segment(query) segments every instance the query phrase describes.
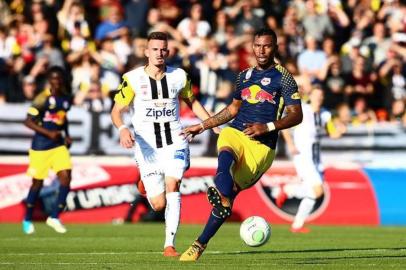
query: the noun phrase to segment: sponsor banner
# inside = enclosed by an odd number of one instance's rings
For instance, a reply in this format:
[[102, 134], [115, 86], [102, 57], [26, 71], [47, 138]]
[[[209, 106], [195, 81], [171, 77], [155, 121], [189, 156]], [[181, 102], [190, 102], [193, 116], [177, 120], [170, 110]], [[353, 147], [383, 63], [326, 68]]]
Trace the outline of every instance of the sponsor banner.
[[[72, 190], [68, 195], [66, 211], [60, 216], [62, 220], [69, 223], [80, 222], [86, 223], [136, 221], [141, 220], [162, 220], [162, 216], [151, 210], [146, 199], [139, 194], [135, 184], [139, 177], [138, 169], [131, 164], [121, 165], [104, 165], [90, 162], [74, 164], [72, 186]], [[404, 211], [401, 205], [405, 205], [406, 196], [399, 197], [395, 203], [388, 203], [393, 196], [381, 190], [393, 190], [390, 178], [385, 177], [385, 181], [376, 180], [370, 181], [368, 175], [374, 173], [369, 171], [367, 176], [360, 168], [336, 168], [330, 167], [325, 170], [324, 197], [318, 200], [315, 208], [311, 214], [310, 219], [311, 224], [368, 225], [389, 224], [387, 216], [404, 216], [396, 219], [396, 224], [406, 224]], [[297, 210], [300, 200], [293, 198], [288, 199], [281, 209], [275, 205], [275, 196], [280, 185], [296, 185], [300, 182], [291, 163], [281, 166], [277, 161], [255, 186], [242, 192], [235, 201], [231, 220], [240, 221], [252, 215], [262, 216], [273, 224], [290, 223]], [[207, 167], [198, 167], [194, 165], [186, 174], [181, 186], [182, 199], [181, 222], [186, 223], [205, 223], [211, 209], [205, 194], [207, 187], [213, 184], [216, 168], [211, 166]], [[24, 209], [22, 202], [27, 193], [31, 180], [24, 174], [27, 164], [0, 164], [0, 222], [19, 222], [23, 219]], [[52, 200], [57, 189], [55, 177], [51, 175], [46, 181], [46, 191], [41, 196], [42, 205], [38, 205], [34, 218], [40, 220], [45, 219], [48, 205]]]
[[[146, 199], [139, 194], [135, 184], [139, 177], [138, 169], [131, 163], [124, 165], [106, 165], [95, 162], [74, 163], [72, 189], [68, 196], [66, 210], [61, 216], [62, 221], [70, 223], [77, 222], [95, 223], [100, 222], [116, 222], [146, 220], [162, 220], [162, 217], [153, 212]], [[373, 190], [367, 175], [357, 168], [330, 168], [325, 171], [324, 197], [319, 199], [310, 217], [310, 222], [314, 224], [361, 225], [379, 225], [378, 204], [374, 194], [381, 194]], [[272, 223], [290, 223], [297, 210], [300, 201], [295, 198], [289, 198], [280, 210], [275, 204], [275, 196], [281, 184], [294, 186], [300, 184], [292, 164], [281, 166], [276, 161], [273, 168], [268, 171], [255, 186], [242, 192], [235, 201], [231, 220], [240, 221], [252, 215], [262, 216]], [[182, 199], [181, 222], [188, 223], [205, 223], [211, 209], [205, 194], [208, 186], [213, 185], [213, 177], [216, 171], [214, 166], [206, 167], [192, 167], [186, 174], [181, 186]], [[0, 222], [20, 222], [24, 214], [23, 201], [26, 196], [32, 180], [25, 173], [27, 164], [0, 164]], [[42, 221], [56, 197], [55, 193], [58, 187], [53, 174], [45, 181], [41, 199], [42, 204], [37, 207], [34, 218]], [[391, 205], [385, 204], [385, 212], [391, 211]], [[388, 187], [390, 186], [389, 179], [385, 179]], [[400, 208], [404, 203], [397, 201]], [[385, 215], [380, 208], [381, 216]]]

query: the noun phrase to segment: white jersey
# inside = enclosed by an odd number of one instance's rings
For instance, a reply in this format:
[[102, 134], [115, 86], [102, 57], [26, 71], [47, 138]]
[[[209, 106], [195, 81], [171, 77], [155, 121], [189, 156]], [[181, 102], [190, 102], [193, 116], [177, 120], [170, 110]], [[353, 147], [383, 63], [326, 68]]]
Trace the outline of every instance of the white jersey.
[[145, 67], [139, 67], [123, 75], [123, 80], [115, 97], [115, 102], [122, 105], [129, 106], [133, 110], [132, 122], [135, 132], [135, 158], [139, 166], [141, 177], [144, 183], [148, 198], [157, 196], [165, 191], [165, 184], [164, 180], [167, 175], [178, 179], [182, 179], [184, 172], [188, 169], [190, 157], [187, 140], [180, 135], [181, 130], [179, 97], [188, 99], [192, 97], [191, 85], [184, 70], [178, 68], [166, 67], [165, 76], [160, 80], [156, 80], [148, 76], [145, 71]]
[[323, 170], [320, 160], [320, 139], [325, 129], [328, 122], [331, 118], [331, 114], [329, 112], [325, 111], [314, 112], [312, 108], [309, 104], [302, 104], [303, 119], [301, 123], [293, 129], [293, 140], [295, 145], [299, 152], [300, 153], [293, 156], [293, 161], [298, 174], [303, 181], [311, 185], [317, 185], [322, 183], [322, 178], [320, 174]]
[[[304, 103], [302, 105], [303, 119], [301, 123], [293, 129], [293, 140], [295, 145], [299, 152], [306, 153], [311, 153], [315, 154], [314, 151], [319, 151], [320, 139], [325, 129], [327, 124], [331, 118], [331, 114], [327, 111], [322, 110], [318, 112], [314, 112], [310, 104]], [[317, 147], [319, 149], [313, 149]]]
[[146, 144], [150, 147], [157, 148], [161, 148], [173, 144], [177, 145], [187, 143], [179, 134], [181, 130], [179, 111], [180, 113], [179, 96], [186, 97], [193, 95], [190, 88], [190, 83], [184, 70], [177, 68], [167, 67], [166, 69], [165, 76], [160, 80], [156, 80], [148, 76], [145, 71], [145, 67], [140, 67], [128, 72], [123, 75], [123, 81], [119, 88], [120, 92], [116, 96], [115, 101], [131, 107], [133, 112], [132, 121], [136, 135], [136, 141], [142, 145]]

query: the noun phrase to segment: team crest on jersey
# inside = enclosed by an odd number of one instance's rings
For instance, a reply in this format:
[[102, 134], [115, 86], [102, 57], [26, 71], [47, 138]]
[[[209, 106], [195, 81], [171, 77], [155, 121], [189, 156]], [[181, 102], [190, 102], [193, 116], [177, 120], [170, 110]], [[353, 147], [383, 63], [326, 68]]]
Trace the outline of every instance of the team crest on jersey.
[[69, 102], [68, 101], [64, 101], [63, 103], [63, 107], [64, 109], [68, 109], [69, 107]]
[[271, 81], [271, 78], [265, 77], [262, 79], [261, 80], [261, 84], [264, 86], [269, 85]]

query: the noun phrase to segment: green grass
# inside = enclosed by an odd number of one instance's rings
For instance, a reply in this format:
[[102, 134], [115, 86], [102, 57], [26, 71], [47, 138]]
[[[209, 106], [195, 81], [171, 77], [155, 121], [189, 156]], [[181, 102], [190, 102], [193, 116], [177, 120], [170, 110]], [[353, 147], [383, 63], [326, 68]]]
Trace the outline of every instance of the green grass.
[[[270, 241], [262, 247], [252, 248], [244, 245], [238, 236], [239, 224], [233, 223], [226, 223], [212, 240], [207, 249], [197, 263], [186, 263], [166, 258], [161, 255], [163, 243], [163, 223], [143, 223], [124, 225], [79, 225], [68, 224], [68, 233], [60, 236], [42, 223], [37, 223], [35, 235], [23, 235], [19, 224], [0, 224], [0, 269], [146, 269], [150, 270], [165, 269], [297, 269], [406, 269], [406, 227], [353, 227], [311, 226], [312, 232], [306, 235], [294, 235], [289, 232], [287, 226], [272, 226], [272, 235]], [[184, 251], [202, 229], [202, 225], [186, 225], [182, 224], [178, 233], [177, 244], [178, 251]]]

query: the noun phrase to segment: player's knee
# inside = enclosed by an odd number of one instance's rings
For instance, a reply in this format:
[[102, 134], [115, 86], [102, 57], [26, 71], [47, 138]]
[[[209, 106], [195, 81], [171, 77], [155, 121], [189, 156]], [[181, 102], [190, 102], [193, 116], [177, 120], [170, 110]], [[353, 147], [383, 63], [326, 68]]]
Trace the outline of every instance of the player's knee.
[[174, 192], [178, 192], [179, 190], [179, 185], [180, 181], [173, 179], [169, 181], [166, 181], [165, 185], [166, 191], [166, 193]]
[[322, 185], [318, 185], [314, 187], [314, 191], [315, 197], [316, 199], [321, 197], [324, 193], [324, 190]]
[[42, 188], [43, 184], [43, 180], [41, 180], [33, 179], [31, 188], [35, 190], [38, 190]]
[[165, 209], [166, 205], [166, 201], [164, 200], [153, 200], [155, 201], [150, 201], [150, 204], [153, 210], [156, 211], [161, 211]]
[[71, 171], [69, 170], [64, 170], [57, 173], [58, 177], [61, 184], [61, 185], [66, 186], [70, 186], [71, 178]]

